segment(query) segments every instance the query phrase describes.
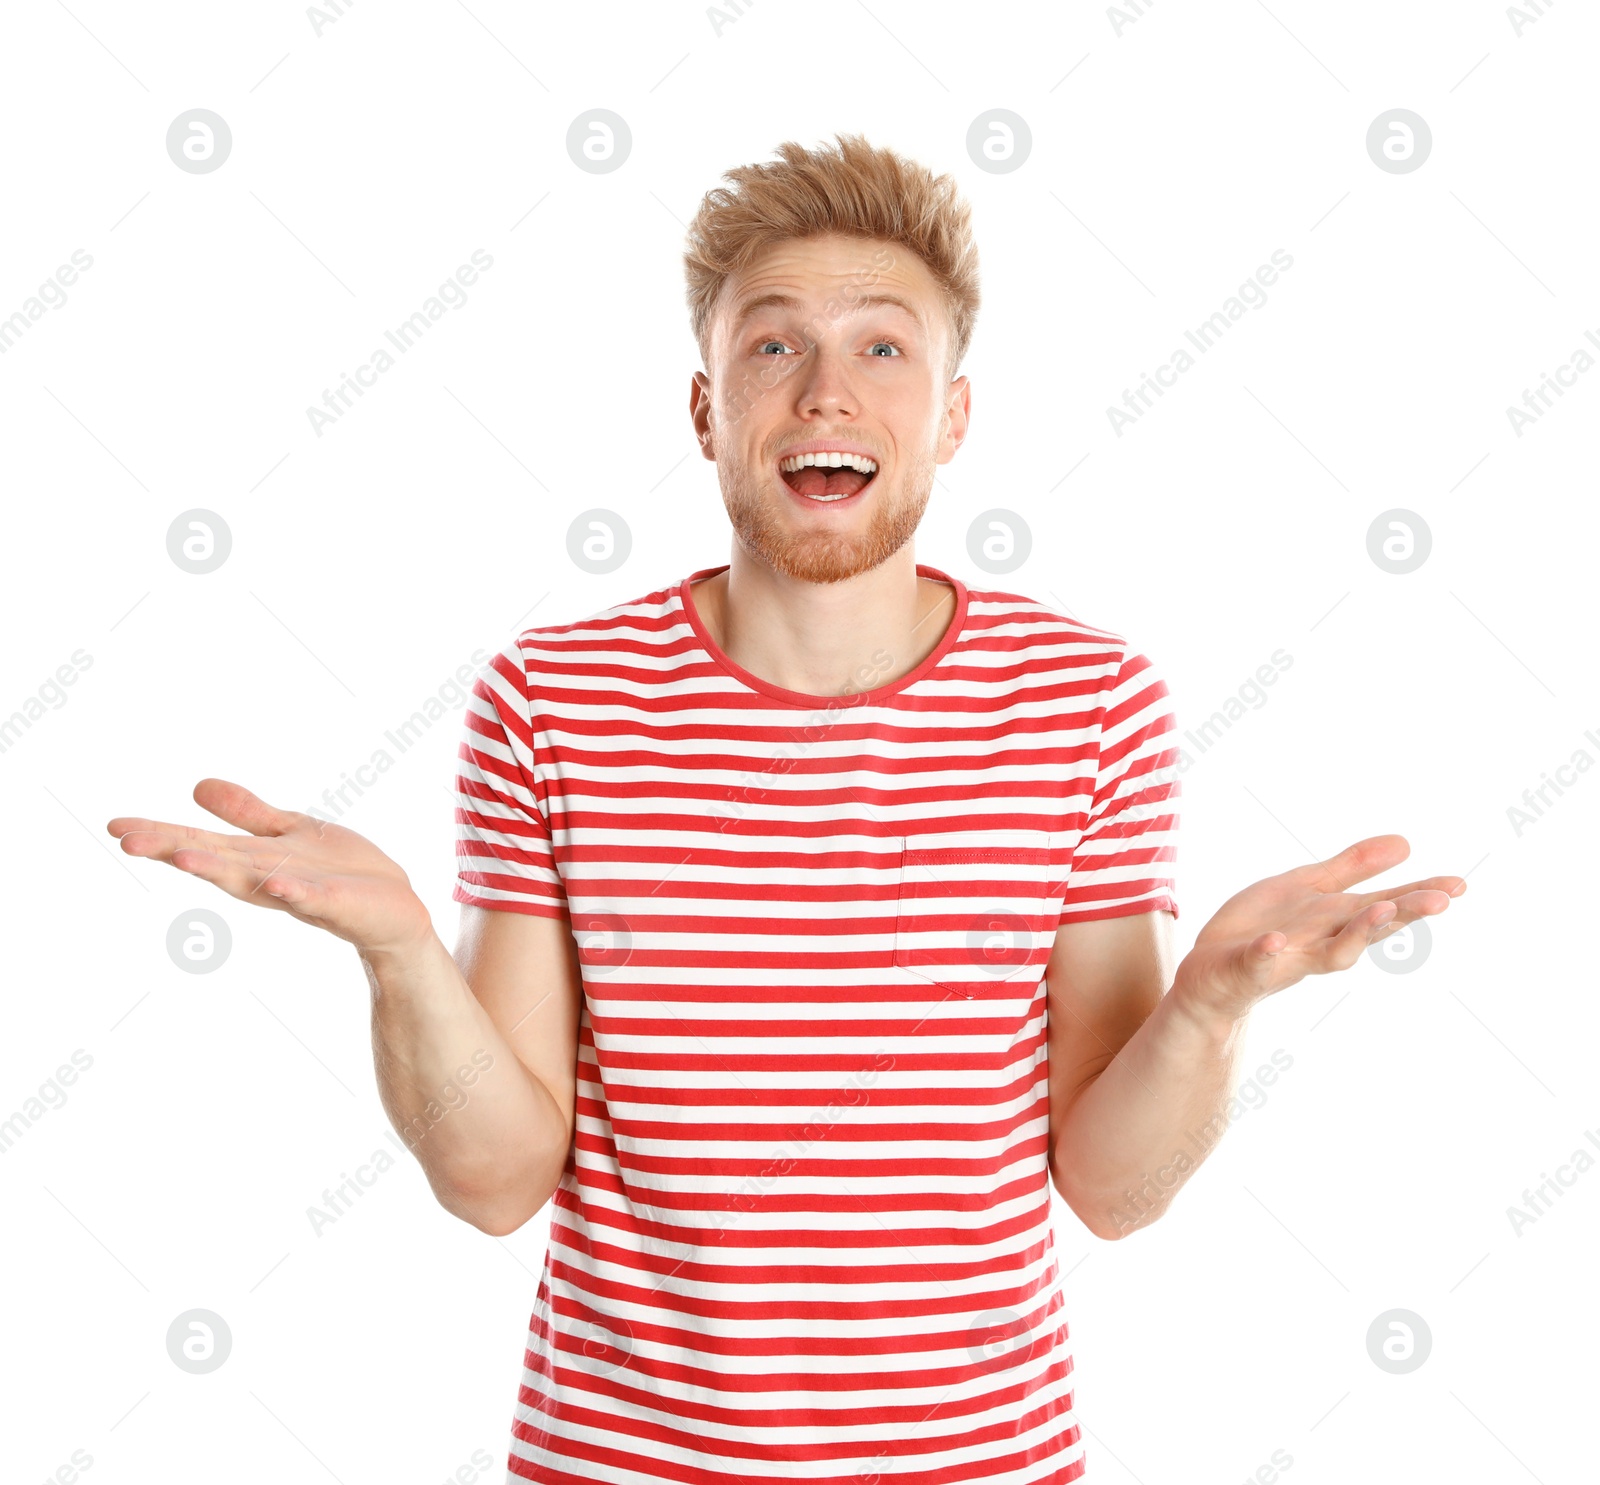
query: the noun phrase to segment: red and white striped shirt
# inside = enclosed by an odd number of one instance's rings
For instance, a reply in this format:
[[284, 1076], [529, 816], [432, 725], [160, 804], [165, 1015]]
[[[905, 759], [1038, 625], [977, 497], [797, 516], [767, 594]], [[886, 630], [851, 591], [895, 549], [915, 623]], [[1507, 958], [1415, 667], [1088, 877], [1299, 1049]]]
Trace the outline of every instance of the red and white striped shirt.
[[1047, 965], [1058, 924], [1175, 908], [1176, 746], [1164, 680], [1126, 641], [1012, 592], [977, 588], [921, 563], [916, 572], [955, 588], [956, 612], [937, 648], [907, 676], [873, 686], [892, 661], [884, 649], [862, 654], [856, 690], [830, 699], [785, 690], [742, 670], [711, 639], [688, 591], [716, 566], [575, 623], [527, 629], [501, 650], [474, 683], [458, 759], [458, 902], [569, 919], [583, 965], [574, 1144], [554, 1200], [512, 1432], [508, 1477], [565, 1485], [801, 1480], [813, 1485], [1061, 1485], [1084, 1476], [1071, 1353], [1053, 1241], [1048, 1153]]

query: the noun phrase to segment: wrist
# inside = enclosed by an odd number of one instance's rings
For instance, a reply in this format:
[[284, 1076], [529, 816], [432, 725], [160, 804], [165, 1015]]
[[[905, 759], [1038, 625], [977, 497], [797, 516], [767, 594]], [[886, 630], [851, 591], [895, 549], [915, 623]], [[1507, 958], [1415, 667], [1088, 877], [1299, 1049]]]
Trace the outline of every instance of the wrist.
[[1237, 995], [1232, 995], [1194, 975], [1186, 975], [1181, 965], [1166, 998], [1175, 1014], [1183, 1018], [1193, 1030], [1209, 1043], [1224, 1046], [1237, 1036], [1247, 1022], [1250, 1005], [1240, 1003]]
[[375, 972], [385, 974], [401, 971], [424, 961], [437, 945], [442, 945], [424, 908], [418, 921], [378, 942], [354, 944], [359, 958]]

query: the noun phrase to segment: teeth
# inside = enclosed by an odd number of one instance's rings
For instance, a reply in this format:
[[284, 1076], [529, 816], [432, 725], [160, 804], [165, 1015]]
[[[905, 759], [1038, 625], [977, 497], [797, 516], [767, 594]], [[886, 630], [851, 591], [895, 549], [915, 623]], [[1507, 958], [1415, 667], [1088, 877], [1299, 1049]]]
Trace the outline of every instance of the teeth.
[[793, 472], [810, 465], [825, 467], [851, 467], [870, 475], [878, 469], [875, 460], [856, 454], [829, 451], [792, 456], [780, 461], [780, 470], [787, 472]]

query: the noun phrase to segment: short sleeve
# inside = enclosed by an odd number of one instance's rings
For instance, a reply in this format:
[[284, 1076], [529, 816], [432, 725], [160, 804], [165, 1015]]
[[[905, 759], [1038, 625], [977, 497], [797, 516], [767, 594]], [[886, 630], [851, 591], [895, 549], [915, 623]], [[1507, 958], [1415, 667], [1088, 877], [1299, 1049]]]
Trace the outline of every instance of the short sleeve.
[[514, 639], [477, 675], [465, 709], [456, 767], [455, 806], [457, 877], [452, 897], [463, 904], [557, 918], [568, 917], [565, 890], [555, 861], [551, 831], [536, 787], [536, 732], [531, 720], [530, 692], [520, 646]]
[[1175, 889], [1176, 836], [1181, 788], [1176, 720], [1164, 679], [1145, 655], [1127, 650], [1102, 700], [1096, 781], [1086, 823], [1071, 864], [1060, 922], [1065, 923], [1137, 914], [1164, 909], [1178, 916]]

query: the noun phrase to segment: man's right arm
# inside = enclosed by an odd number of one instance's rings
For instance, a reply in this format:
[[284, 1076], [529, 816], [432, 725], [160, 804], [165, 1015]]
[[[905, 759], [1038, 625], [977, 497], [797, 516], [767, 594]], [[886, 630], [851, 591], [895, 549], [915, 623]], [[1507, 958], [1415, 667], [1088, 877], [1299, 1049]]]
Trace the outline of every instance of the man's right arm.
[[583, 996], [578, 951], [568, 917], [464, 906], [455, 957], [446, 950], [404, 871], [368, 839], [336, 823], [270, 805], [240, 784], [206, 777], [194, 788], [195, 803], [246, 834], [230, 834], [145, 817], [117, 816], [105, 826], [127, 855], [163, 861], [258, 909], [285, 912], [356, 946], [372, 991], [372, 1028], [377, 1081], [386, 1113], [418, 1158], [441, 1205], [484, 1231], [500, 1236], [521, 1226], [549, 1200], [560, 1181], [573, 1141], [578, 1029]]
[[447, 1210], [493, 1236], [512, 1233], [544, 1206], [558, 1186], [571, 1148], [574, 1127], [578, 1028], [582, 994], [577, 946], [567, 919], [464, 905], [454, 956], [432, 931], [415, 948], [361, 954], [372, 994], [372, 1036], [380, 1097], [391, 1122], [421, 1163], [436, 1197]]

